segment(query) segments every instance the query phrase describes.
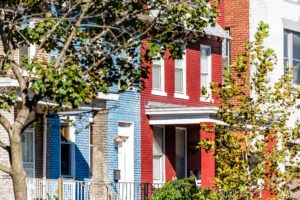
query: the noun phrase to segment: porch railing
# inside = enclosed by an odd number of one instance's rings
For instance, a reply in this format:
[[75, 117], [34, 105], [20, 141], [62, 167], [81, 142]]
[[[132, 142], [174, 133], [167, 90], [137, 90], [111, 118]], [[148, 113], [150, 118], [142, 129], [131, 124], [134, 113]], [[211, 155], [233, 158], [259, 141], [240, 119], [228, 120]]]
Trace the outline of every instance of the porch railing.
[[35, 199], [44, 200], [53, 199], [57, 199], [59, 195], [59, 190], [63, 191], [62, 192], [62, 195], [64, 200], [89, 200], [91, 199], [90, 194], [90, 181], [81, 181], [64, 179], [63, 178], [61, 186], [59, 183], [59, 179], [54, 179], [32, 178], [28, 178], [27, 181], [28, 199], [30, 200]]
[[146, 200], [150, 197], [151, 197], [155, 190], [162, 187], [164, 183], [149, 183], [129, 182], [115, 182], [107, 184], [107, 200]]

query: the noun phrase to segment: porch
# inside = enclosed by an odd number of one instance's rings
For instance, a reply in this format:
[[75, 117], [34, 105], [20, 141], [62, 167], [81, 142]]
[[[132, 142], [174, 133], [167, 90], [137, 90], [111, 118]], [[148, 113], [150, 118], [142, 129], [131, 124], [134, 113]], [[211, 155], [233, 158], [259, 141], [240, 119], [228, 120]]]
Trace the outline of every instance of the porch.
[[143, 143], [142, 168], [142, 181], [152, 181], [156, 183], [163, 183], [170, 180], [184, 178], [194, 176], [197, 184], [205, 187], [209, 187], [213, 185], [215, 176], [215, 159], [212, 152], [199, 148], [198, 143], [202, 140], [208, 140], [213, 141], [215, 136], [215, 124], [224, 124], [214, 116], [217, 111], [217, 107], [212, 106], [194, 107], [190, 107], [182, 105], [167, 104], [154, 102], [149, 102], [145, 109], [145, 113], [147, 117], [148, 126], [143, 129], [143, 137], [153, 142]]
[[56, 199], [61, 200], [97, 200], [101, 199], [110, 200], [146, 200], [154, 193], [156, 189], [161, 188], [164, 184], [152, 183], [130, 182], [113, 182], [104, 184], [105, 189], [105, 193], [100, 196], [94, 195], [92, 190], [93, 184], [92, 180], [83, 181], [79, 181], [67, 179], [53, 179], [31, 178], [27, 178], [27, 190], [28, 200], [33, 200], [37, 199], [42, 200]]

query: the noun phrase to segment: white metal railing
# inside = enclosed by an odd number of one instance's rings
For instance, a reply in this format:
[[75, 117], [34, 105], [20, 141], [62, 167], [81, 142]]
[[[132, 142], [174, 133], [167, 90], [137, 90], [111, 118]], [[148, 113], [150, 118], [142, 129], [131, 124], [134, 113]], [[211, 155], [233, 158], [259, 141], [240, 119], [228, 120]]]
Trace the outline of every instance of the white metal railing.
[[29, 200], [36, 199], [46, 200], [50, 199], [54, 199], [58, 198], [59, 194], [59, 190], [62, 191], [62, 195], [64, 200], [90, 200], [90, 181], [81, 181], [65, 179], [62, 179], [62, 184], [59, 184], [59, 180], [57, 179], [53, 179], [33, 178], [27, 178], [27, 182], [28, 198]]
[[107, 200], [147, 200], [154, 193], [156, 189], [163, 187], [163, 183], [150, 183], [130, 182], [113, 182], [106, 185], [107, 191]]

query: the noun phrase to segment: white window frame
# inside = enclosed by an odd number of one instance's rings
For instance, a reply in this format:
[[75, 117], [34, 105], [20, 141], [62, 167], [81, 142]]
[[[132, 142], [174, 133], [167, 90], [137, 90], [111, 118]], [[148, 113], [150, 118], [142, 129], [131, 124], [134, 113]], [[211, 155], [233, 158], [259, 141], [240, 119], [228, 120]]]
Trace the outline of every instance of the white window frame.
[[[175, 127], [175, 133], [176, 135], [176, 130], [182, 130], [184, 131], [185, 139], [185, 150], [184, 148], [185, 154], [185, 179], [187, 176], [187, 160], [188, 162], [187, 158], [188, 154], [187, 156], [187, 128], [183, 127]], [[176, 156], [176, 145], [175, 147], [175, 158]], [[175, 168], [175, 173], [176, 171], [176, 166]], [[176, 140], [176, 138], [174, 139]], [[176, 141], [174, 142], [176, 143]]]
[[[165, 162], [165, 127], [164, 125], [156, 126], [158, 125], [154, 126], [153, 127], [152, 131], [153, 129], [152, 137], [154, 133], [154, 127], [158, 128], [162, 128], [163, 129], [163, 133], [162, 140], [163, 138], [162, 152], [163, 154], [162, 159], [162, 163], [161, 168], [162, 166], [162, 179], [158, 181], [157, 181], [153, 179], [153, 183], [165, 183], [166, 179], [166, 175]], [[152, 164], [153, 162], [153, 152], [152, 154]], [[152, 178], [153, 176], [153, 171], [155, 170], [152, 170]], [[154, 137], [153, 138], [154, 140]]]
[[201, 92], [200, 92], [200, 101], [207, 102], [212, 102], [212, 92], [209, 86], [209, 82], [210, 84], [212, 80], [212, 55], [211, 46], [204, 45], [200, 45], [200, 91], [202, 91], [201, 90], [203, 86], [201, 84], [201, 73], [202, 75], [201, 68], [202, 70], [201, 61], [201, 49], [206, 48], [204, 49], [209, 49], [210, 53], [210, 55], [208, 57], [208, 64], [209, 62], [208, 71], [208, 78], [207, 83], [208, 81], [207, 91], [207, 95], [202, 97]]
[[[160, 65], [161, 67], [161, 74], [160, 72], [161, 76], [160, 81], [161, 86], [160, 90], [159, 88], [153, 88], [153, 79], [152, 82], [152, 95], [165, 96], [167, 96], [167, 93], [165, 91], [165, 69], [164, 60], [161, 56], [159, 59], [156, 59], [152, 60], [152, 67], [154, 62]], [[153, 78], [153, 70], [152, 68], [151, 74], [152, 76], [152, 80]]]
[[[231, 54], [230, 48], [231, 44], [230, 46], [230, 39], [226, 38], [224, 38], [222, 42], [222, 82], [224, 82], [224, 77], [225, 67], [227, 67], [227, 71], [231, 70], [230, 69], [230, 52]], [[228, 66], [224, 66], [224, 64], [223, 60], [226, 59], [228, 64]], [[224, 31], [228, 33], [229, 36], [230, 32], [228, 29]], [[224, 52], [224, 47], [225, 49], [225, 55], [223, 54]]]
[[[182, 59], [180, 60], [174, 60], [174, 69], [175, 67], [174, 73], [177, 73], [176, 72], [176, 68], [178, 68], [182, 69], [183, 73], [182, 82], [182, 88], [183, 88], [182, 92], [180, 91], [176, 91], [175, 87], [176, 83], [176, 75], [174, 74], [174, 98], [189, 99], [189, 96], [187, 96], [187, 86], [186, 82], [187, 78], [186, 59], [186, 47], [185, 45], [182, 47], [183, 51]], [[178, 67], [179, 64], [182, 67]]]
[[[299, 35], [300, 35], [300, 32], [292, 31], [293, 30], [284, 29], [284, 34], [286, 31], [287, 35], [287, 49], [288, 53], [287, 57], [285, 57], [284, 52], [285, 49], [283, 49], [283, 66], [284, 64], [284, 60], [287, 59], [288, 65], [289, 67], [293, 67], [293, 60], [295, 60], [299, 62], [300, 60], [293, 59], [293, 36], [294, 34]], [[292, 83], [294, 87], [300, 88], [300, 84], [298, 84], [294, 83], [294, 80], [292, 80]], [[294, 72], [293, 75], [294, 77]]]

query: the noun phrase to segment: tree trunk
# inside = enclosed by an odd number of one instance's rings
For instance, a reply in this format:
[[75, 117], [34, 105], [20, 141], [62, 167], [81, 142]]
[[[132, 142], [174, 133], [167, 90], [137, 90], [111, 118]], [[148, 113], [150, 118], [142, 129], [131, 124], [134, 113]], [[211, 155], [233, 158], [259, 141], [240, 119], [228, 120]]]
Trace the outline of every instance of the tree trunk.
[[27, 198], [27, 192], [26, 177], [23, 166], [22, 155], [22, 147], [20, 137], [21, 130], [15, 127], [13, 133], [12, 133], [10, 138], [11, 150], [11, 169], [12, 173], [11, 175], [13, 183], [14, 192], [15, 198], [15, 200], [26, 200]]

